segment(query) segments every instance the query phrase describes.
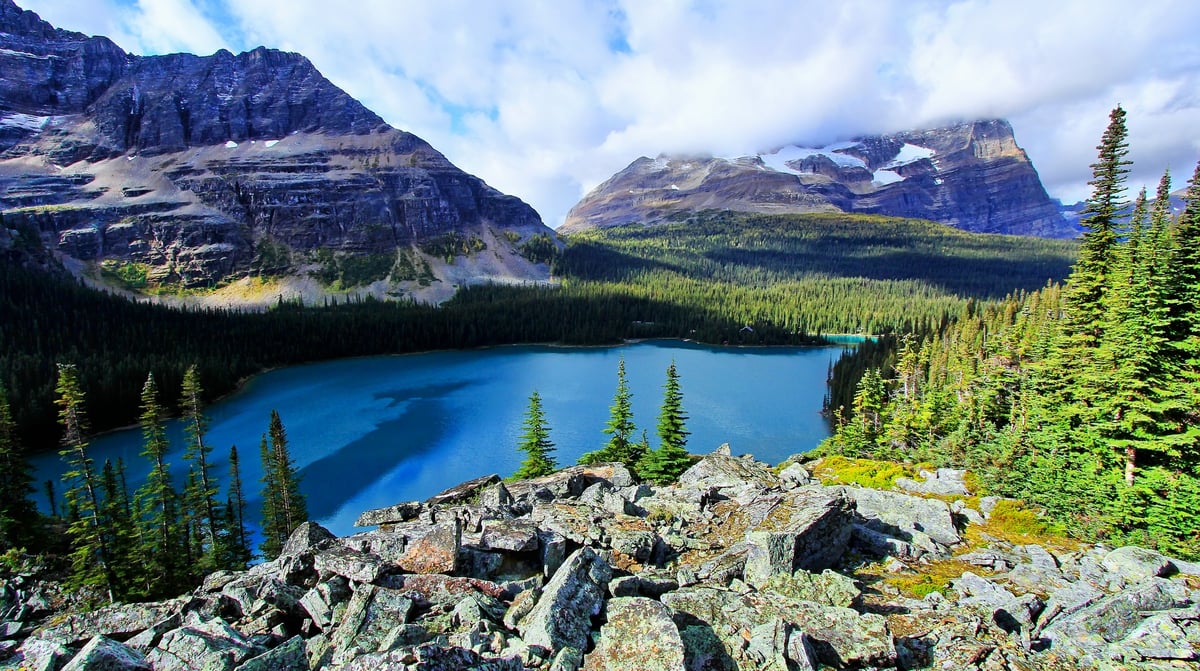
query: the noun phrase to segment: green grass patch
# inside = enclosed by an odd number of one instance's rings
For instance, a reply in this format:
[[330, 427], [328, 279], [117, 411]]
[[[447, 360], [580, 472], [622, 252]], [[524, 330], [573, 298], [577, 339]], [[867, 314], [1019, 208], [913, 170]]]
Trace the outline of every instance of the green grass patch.
[[884, 461], [836, 456], [829, 456], [814, 465], [813, 475], [825, 484], [844, 484], [884, 490], [894, 488], [897, 477], [915, 477], [916, 473], [915, 467]]
[[107, 259], [100, 264], [101, 275], [104, 279], [117, 284], [126, 289], [137, 291], [147, 288], [148, 283], [148, 273], [150, 268], [147, 264], [125, 261], [119, 261], [112, 259]]
[[1044, 511], [1028, 506], [1024, 502], [1006, 499], [999, 500], [984, 524], [970, 525], [967, 529], [965, 535], [969, 545], [973, 547], [987, 546], [987, 541], [983, 534], [1001, 539], [1014, 544], [1036, 544], [1054, 550], [1072, 550], [1080, 548], [1080, 543], [1068, 537], [1065, 528], [1046, 517]]
[[989, 576], [991, 572], [963, 561], [955, 559], [946, 559], [918, 565], [913, 570], [895, 574], [886, 574], [863, 571], [864, 576], [871, 576], [898, 589], [901, 594], [910, 598], [922, 599], [932, 592], [949, 593], [952, 581], [959, 578], [968, 570], [978, 575]]

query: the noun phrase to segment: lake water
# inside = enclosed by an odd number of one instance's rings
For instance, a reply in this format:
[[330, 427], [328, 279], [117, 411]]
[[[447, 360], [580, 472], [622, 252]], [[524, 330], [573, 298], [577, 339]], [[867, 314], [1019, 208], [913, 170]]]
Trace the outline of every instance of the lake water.
[[[353, 522], [361, 511], [409, 500], [421, 500], [465, 480], [495, 472], [505, 477], [517, 469], [523, 456], [516, 449], [531, 391], [539, 392], [560, 466], [572, 465], [581, 454], [602, 447], [620, 358], [625, 360], [636, 425], [647, 430], [653, 447], [659, 443], [655, 431], [667, 365], [674, 359], [681, 382], [691, 452], [705, 453], [728, 441], [735, 453], [750, 453], [771, 464], [814, 447], [830, 433], [821, 412], [828, 369], [845, 350], [841, 348], [717, 348], [670, 341], [654, 341], [609, 348], [570, 348], [527, 346], [342, 360], [279, 369], [254, 377], [241, 390], [208, 408], [210, 427], [207, 437], [224, 499], [229, 447], [237, 444], [251, 518], [258, 518], [261, 469], [258, 448], [272, 409], [278, 409], [287, 431], [291, 453], [300, 470], [311, 517], [341, 536], [355, 532]], [[148, 469], [138, 429], [97, 436], [88, 448], [99, 469], [106, 459], [123, 458], [129, 472], [130, 488], [135, 489]], [[61, 498], [61, 460], [53, 454], [36, 458], [37, 482], [54, 479]], [[178, 421], [168, 427], [174, 448], [170, 459], [180, 485], [186, 472], [182, 459], [183, 433]], [[39, 484], [38, 504], [47, 507]]]

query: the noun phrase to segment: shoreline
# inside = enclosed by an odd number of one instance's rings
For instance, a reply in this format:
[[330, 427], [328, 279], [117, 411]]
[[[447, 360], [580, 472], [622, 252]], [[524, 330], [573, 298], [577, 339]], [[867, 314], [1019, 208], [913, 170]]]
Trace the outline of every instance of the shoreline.
[[[748, 345], [714, 344], [686, 338], [661, 337], [626, 339], [618, 343], [594, 345], [578, 345], [553, 342], [529, 343], [509, 343], [466, 348], [433, 349], [383, 354], [372, 354], [295, 362], [284, 365], [270, 366], [239, 379], [231, 390], [212, 399], [205, 406], [211, 406], [224, 401], [242, 392], [253, 379], [271, 372], [288, 368], [329, 362], [382, 357], [402, 357], [449, 352], [468, 352], [521, 347], [543, 347], [549, 349], [609, 349], [654, 342], [673, 342], [717, 349], [773, 350], [792, 349], [805, 349], [829, 347], [845, 347], [854, 343], [827, 342], [822, 344], [784, 345]], [[138, 422], [108, 429], [86, 436], [88, 442], [114, 433], [139, 428]], [[866, 336], [858, 334], [824, 334], [817, 337], [846, 337], [861, 338], [860, 342], [870, 338], [878, 338], [878, 335]], [[166, 416], [166, 420], [178, 419], [177, 412]], [[57, 447], [52, 452], [59, 452]]]

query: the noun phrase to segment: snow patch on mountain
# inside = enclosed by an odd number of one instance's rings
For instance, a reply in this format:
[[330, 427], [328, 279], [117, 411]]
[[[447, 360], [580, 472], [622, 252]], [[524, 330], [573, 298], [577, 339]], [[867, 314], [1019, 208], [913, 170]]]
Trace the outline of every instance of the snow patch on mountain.
[[896, 157], [883, 166], [883, 170], [902, 166], [924, 159], [933, 159], [936, 152], [931, 149], [908, 143], [904, 143]]
[[866, 167], [865, 162], [858, 158], [837, 151], [851, 147], [856, 143], [839, 143], [821, 148], [800, 147], [793, 145], [783, 147], [772, 153], [759, 155], [765, 166], [776, 171], [798, 175], [803, 173], [787, 165], [788, 163], [802, 160], [811, 156], [819, 154], [828, 158], [839, 167]]

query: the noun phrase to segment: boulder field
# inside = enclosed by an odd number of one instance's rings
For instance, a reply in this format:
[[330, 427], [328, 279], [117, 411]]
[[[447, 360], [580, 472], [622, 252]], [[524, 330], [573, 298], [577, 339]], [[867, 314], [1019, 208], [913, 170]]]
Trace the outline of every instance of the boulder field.
[[[166, 602], [110, 605], [90, 612], [69, 609], [58, 586], [18, 572], [0, 579], [0, 668], [75, 671], [121, 669], [263, 671], [305, 669], [651, 670], [960, 669], [1195, 669], [1200, 653], [1200, 566], [1141, 548], [1073, 545], [1068, 549], [1010, 542], [985, 532], [996, 498], [970, 498], [961, 471], [941, 469], [887, 491], [818, 483], [799, 462], [776, 469], [723, 448], [698, 460], [672, 487], [641, 484], [619, 463], [570, 467], [544, 478], [508, 483], [493, 475], [464, 483], [424, 502], [407, 502], [363, 513], [358, 524], [376, 528], [341, 539], [311, 521], [294, 530], [280, 557], [242, 571], [212, 573], [194, 592]], [[957, 566], [952, 577], [918, 598], [887, 576], [913, 576]]]

